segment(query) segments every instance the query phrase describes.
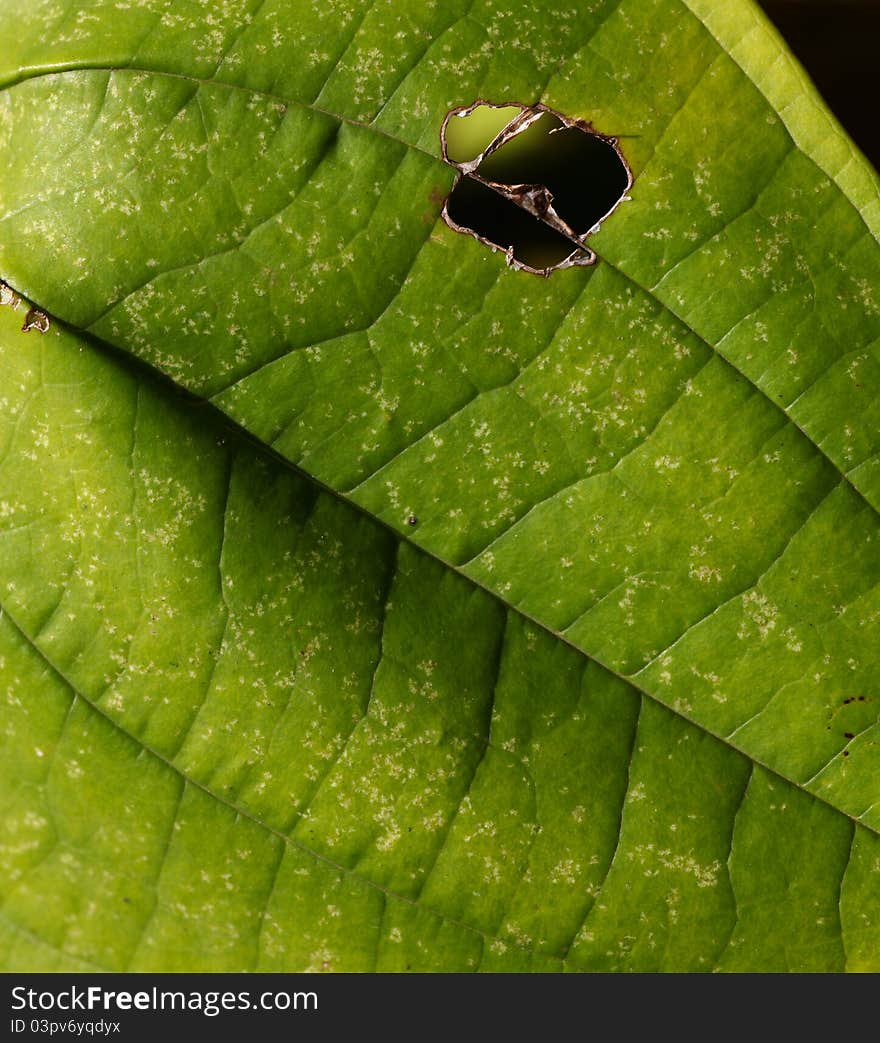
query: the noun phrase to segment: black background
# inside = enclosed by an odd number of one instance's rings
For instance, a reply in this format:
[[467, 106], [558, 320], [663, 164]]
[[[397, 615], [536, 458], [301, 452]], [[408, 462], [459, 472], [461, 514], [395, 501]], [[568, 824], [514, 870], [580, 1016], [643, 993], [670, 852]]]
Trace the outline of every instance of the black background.
[[804, 66], [835, 115], [875, 167], [880, 169], [880, 90], [878, 86], [878, 69], [880, 65], [880, 0], [761, 0], [761, 6], [785, 38], [790, 48]]

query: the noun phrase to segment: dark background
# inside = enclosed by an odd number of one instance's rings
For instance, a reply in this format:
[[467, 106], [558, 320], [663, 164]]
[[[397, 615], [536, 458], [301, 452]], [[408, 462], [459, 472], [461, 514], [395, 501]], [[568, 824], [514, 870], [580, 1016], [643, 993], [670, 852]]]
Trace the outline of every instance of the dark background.
[[804, 66], [827, 103], [853, 139], [876, 168], [880, 167], [880, 0], [760, 0], [761, 5], [784, 37], [790, 48]]

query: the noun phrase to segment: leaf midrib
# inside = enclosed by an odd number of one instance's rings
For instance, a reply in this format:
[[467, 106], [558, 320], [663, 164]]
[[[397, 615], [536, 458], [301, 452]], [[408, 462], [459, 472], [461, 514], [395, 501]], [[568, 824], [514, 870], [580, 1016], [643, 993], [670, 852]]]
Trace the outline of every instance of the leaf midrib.
[[[627, 675], [572, 642], [569, 638], [526, 610], [508, 601], [500, 594], [443, 557], [418, 543], [340, 492], [304, 470], [235, 421], [208, 399], [198, 399], [200, 410], [210, 410], [211, 418], [231, 430], [269, 460], [311, 483], [321, 491], [388, 532], [400, 543], [405, 543], [417, 553], [436, 562], [503, 607], [505, 611], [519, 617], [570, 649], [580, 657], [595, 664], [654, 704], [737, 753], [750, 763], [830, 809], [871, 834], [880, 836], [880, 825], [871, 825], [795, 779], [789, 777], [753, 753], [734, 742], [731, 737], [715, 731], [680, 708], [665, 702], [638, 681], [638, 675]], [[29, 636], [0, 598], [0, 614], [6, 615], [32, 649], [70, 689], [109, 721], [120, 731], [171, 767], [183, 778], [213, 797], [213, 791], [189, 777], [171, 761], [128, 731], [76, 687]], [[90, 333], [86, 333], [94, 345], [131, 370], [147, 374], [167, 386], [186, 391], [161, 370]], [[296, 847], [388, 895], [413, 904], [419, 904], [411, 899], [384, 888], [290, 838], [285, 838]], [[261, 825], [262, 821], [217, 794], [217, 800]], [[83, 333], [55, 316], [50, 316], [54, 324], [78, 336]], [[490, 940], [495, 937], [463, 923], [463, 927]], [[282, 837], [286, 836], [265, 823], [267, 829]], [[450, 922], [459, 923], [452, 918], [430, 910]], [[542, 956], [554, 955], [535, 952]]]

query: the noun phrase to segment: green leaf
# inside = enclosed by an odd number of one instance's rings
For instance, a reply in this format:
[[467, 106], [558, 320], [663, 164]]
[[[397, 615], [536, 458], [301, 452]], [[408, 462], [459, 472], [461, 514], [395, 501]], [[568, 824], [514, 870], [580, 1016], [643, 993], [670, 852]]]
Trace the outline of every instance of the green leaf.
[[[16, 3], [0, 57], [0, 275], [71, 330], [36, 344], [6, 331], [3, 563], [7, 664], [22, 795], [10, 856], [9, 965], [84, 960], [108, 967], [406, 967], [524, 967], [814, 969], [873, 967], [879, 789], [877, 696], [880, 326], [877, 182], [752, 4], [630, 0], [586, 5], [304, 5], [288, 0], [209, 10], [155, 1], [129, 10], [93, 1], [66, 15], [49, 3]], [[438, 159], [444, 113], [479, 98], [547, 104], [619, 138], [637, 178], [631, 198], [590, 241], [601, 261], [542, 280], [516, 271], [437, 219], [454, 172]], [[398, 532], [397, 537], [220, 429], [212, 407], [194, 411], [102, 355], [102, 340], [136, 356], [219, 408], [306, 473]], [[99, 876], [140, 890], [90, 928], [77, 913]], [[108, 805], [125, 791], [149, 763], [149, 811]], [[38, 710], [22, 691], [46, 690]]]
[[54, 331], [41, 342], [19, 333], [14, 312], [0, 310], [0, 371], [4, 393], [0, 511], [2, 717], [2, 952], [6, 969], [267, 970], [833, 969], [874, 967], [880, 916], [875, 883], [880, 837], [697, 728], [270, 457], [222, 424], [212, 409], [185, 403], [73, 335]]

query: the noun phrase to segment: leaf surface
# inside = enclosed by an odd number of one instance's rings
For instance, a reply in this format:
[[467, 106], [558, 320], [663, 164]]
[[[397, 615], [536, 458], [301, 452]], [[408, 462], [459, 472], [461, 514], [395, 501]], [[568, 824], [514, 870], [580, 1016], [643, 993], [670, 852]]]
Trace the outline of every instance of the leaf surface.
[[[328, 676], [350, 662], [351, 705], [333, 681], [328, 706], [292, 697], [291, 734], [317, 734], [287, 765], [300, 781], [268, 794], [252, 815], [270, 847], [291, 833], [368, 889], [373, 886], [476, 950], [450, 940], [450, 967], [477, 965], [495, 945], [586, 966], [621, 967], [808, 966], [862, 966], [873, 915], [867, 872], [880, 803], [877, 743], [880, 323], [877, 182], [751, 4], [628, 0], [587, 5], [308, 6], [287, 2], [211, 6], [210, 32], [202, 10], [159, 0], [131, 9], [93, 2], [65, 14], [49, 3], [14, 4], [15, 31], [0, 53], [0, 145], [9, 163], [0, 178], [0, 275], [72, 328], [128, 351], [218, 407], [292, 463], [407, 538], [405, 544], [332, 501], [351, 572], [339, 589], [365, 590], [363, 606], [386, 602], [405, 560], [419, 561], [421, 591], [456, 591], [449, 621], [429, 626], [416, 591], [394, 699], [417, 699], [432, 641], [468, 651], [447, 670], [452, 733], [443, 714], [405, 798], [391, 767], [372, 792], [397, 826], [425, 802], [424, 779], [453, 772], [403, 846], [362, 806], [340, 826], [338, 793], [354, 804], [370, 755], [333, 786], [325, 820], [315, 810], [322, 763], [351, 748], [340, 722], [370, 711], [370, 659], [324, 640]], [[41, 553], [3, 556], [21, 605], [7, 605], [22, 656], [49, 655], [56, 701], [116, 702], [131, 756], [154, 749], [165, 785], [255, 801], [268, 726], [240, 695], [249, 674], [217, 678], [235, 612], [208, 549], [225, 562], [223, 491], [236, 483], [222, 480], [171, 510], [164, 487], [147, 485], [130, 503], [107, 597], [63, 625], [67, 579], [85, 566], [67, 550], [78, 530], [58, 521]], [[440, 161], [438, 131], [446, 110], [481, 97], [545, 104], [617, 136], [637, 177], [631, 198], [591, 241], [601, 263], [541, 280], [516, 272], [437, 220], [454, 172]], [[523, 706], [566, 698], [560, 657], [617, 693], [613, 721], [590, 717], [567, 752], [547, 757], [551, 776], [567, 759], [607, 826], [573, 856], [577, 912], [540, 912], [550, 873], [530, 879], [530, 851], [566, 848], [540, 817], [533, 763], [517, 735], [493, 742], [503, 664], [518, 641], [534, 641], [547, 664], [508, 670]], [[511, 848], [488, 829], [481, 871], [517, 869], [522, 884], [492, 885], [470, 899], [457, 876], [482, 857], [465, 853], [482, 832], [465, 824], [461, 850], [450, 842], [496, 745], [527, 778], [533, 810], [517, 805], [514, 775], [486, 786], [523, 829]], [[812, 844], [798, 908], [817, 902], [816, 934], [773, 943], [767, 923], [773, 872], [735, 854], [779, 832], [778, 867]], [[277, 630], [318, 613], [316, 632], [346, 633], [324, 572], [316, 603], [234, 642], [287, 692], [299, 664]], [[173, 466], [159, 485], [207, 481], [230, 453], [179, 454], [156, 417], [144, 452]], [[167, 680], [156, 656], [133, 660], [144, 621], [165, 612], [192, 644]], [[214, 768], [191, 731], [220, 688], [210, 734], [260, 732], [251, 765], [243, 742]], [[642, 751], [670, 772], [649, 815], [629, 810]], [[256, 604], [280, 566], [253, 535], [238, 552]], [[153, 494], [163, 505], [155, 526], [178, 556], [161, 571], [138, 541]], [[626, 926], [635, 877], [658, 927]], [[612, 760], [607, 792], [587, 750], [607, 731]], [[149, 610], [130, 599], [132, 559], [139, 584], [158, 585]], [[117, 450], [122, 411], [90, 424]], [[797, 807], [792, 835], [766, 824], [778, 806]], [[687, 917], [672, 911], [675, 871], [688, 879]], [[93, 572], [119, 533], [94, 537]], [[869, 911], [858, 928], [843, 915], [856, 895]], [[443, 857], [424, 839], [434, 810]], [[381, 964], [381, 927], [363, 950]], [[54, 497], [26, 475], [14, 488]], [[443, 944], [412, 943], [439, 962]], [[299, 515], [273, 502], [268, 519]], [[31, 541], [32, 502], [19, 530]], [[675, 805], [678, 790], [703, 810]]]
[[5, 393], [0, 474], [0, 565], [4, 579], [0, 625], [3, 708], [2, 952], [8, 969], [261, 970], [839, 969], [874, 965], [877, 835], [714, 739], [314, 485], [232, 433], [211, 410], [185, 403], [69, 334], [53, 332], [35, 349], [5, 308], [0, 313], [0, 365]]

